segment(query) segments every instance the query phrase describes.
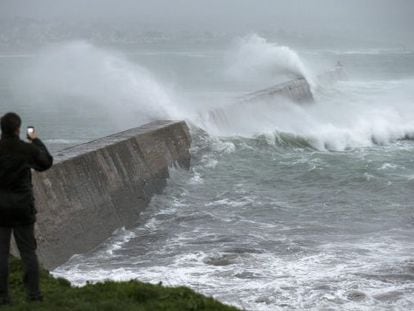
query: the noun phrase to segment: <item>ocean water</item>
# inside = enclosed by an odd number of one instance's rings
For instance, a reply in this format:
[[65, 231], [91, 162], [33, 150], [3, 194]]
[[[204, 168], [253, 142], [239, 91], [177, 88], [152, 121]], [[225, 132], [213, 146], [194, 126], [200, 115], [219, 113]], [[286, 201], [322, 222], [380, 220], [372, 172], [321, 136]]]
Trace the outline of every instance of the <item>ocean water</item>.
[[[117, 230], [111, 238], [89, 253], [75, 255], [65, 264], [53, 271], [54, 275], [66, 278], [77, 285], [109, 279], [119, 280], [138, 279], [146, 282], [188, 286], [202, 293], [247, 310], [414, 310], [414, 193], [414, 51], [399, 48], [311, 49], [286, 47], [256, 35], [250, 35], [226, 44], [192, 48], [190, 44], [178, 46], [116, 48], [97, 46], [85, 41], [63, 42], [28, 53], [0, 54], [0, 110], [18, 110], [23, 116], [26, 124], [36, 126], [53, 151], [159, 118], [186, 119], [193, 135], [191, 171], [173, 169], [164, 193], [154, 197], [133, 228]], [[316, 103], [300, 105], [284, 100], [239, 104], [243, 94], [303, 75], [311, 84]], [[332, 68], [339, 59], [344, 66], [347, 79], [330, 83], [318, 81], [318, 74]], [[225, 125], [209, 119], [209, 110], [220, 109], [226, 117]]]

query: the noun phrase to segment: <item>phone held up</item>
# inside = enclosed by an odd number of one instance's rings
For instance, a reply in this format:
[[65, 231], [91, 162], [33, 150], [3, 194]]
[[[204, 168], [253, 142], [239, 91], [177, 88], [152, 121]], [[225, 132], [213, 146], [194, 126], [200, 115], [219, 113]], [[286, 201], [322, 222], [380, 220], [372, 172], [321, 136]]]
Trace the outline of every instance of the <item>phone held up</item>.
[[31, 135], [34, 133], [35, 129], [33, 126], [28, 126], [27, 129], [27, 138], [30, 139], [31, 139]]

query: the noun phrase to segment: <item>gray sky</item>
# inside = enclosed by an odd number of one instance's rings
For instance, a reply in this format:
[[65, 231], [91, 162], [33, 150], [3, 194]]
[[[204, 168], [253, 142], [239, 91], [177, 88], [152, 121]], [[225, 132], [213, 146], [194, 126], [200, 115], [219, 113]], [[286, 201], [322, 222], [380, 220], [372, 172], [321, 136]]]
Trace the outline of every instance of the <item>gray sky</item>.
[[357, 36], [369, 36], [373, 38], [397, 38], [403, 41], [414, 41], [413, 33], [414, 25], [414, 1], [408, 0], [253, 0], [98, 0], [0, 0], [0, 18], [17, 16], [47, 19], [78, 20], [96, 20], [112, 22], [118, 20], [151, 24], [161, 29], [194, 29], [216, 31], [255, 31], [282, 28], [286, 30], [305, 33], [310, 32], [333, 35], [343, 33], [348, 33]]

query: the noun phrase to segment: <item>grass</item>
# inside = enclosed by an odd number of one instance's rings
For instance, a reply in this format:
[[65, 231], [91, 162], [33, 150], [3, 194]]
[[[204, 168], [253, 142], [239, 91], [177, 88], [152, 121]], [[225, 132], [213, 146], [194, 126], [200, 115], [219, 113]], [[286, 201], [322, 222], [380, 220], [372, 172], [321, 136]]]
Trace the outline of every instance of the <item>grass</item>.
[[200, 310], [234, 311], [239, 310], [233, 307], [225, 305], [213, 299], [201, 295], [185, 287], [176, 287], [172, 288], [159, 285], [154, 285], [143, 283], [137, 281], [119, 282], [114, 282], [110, 281], [103, 283], [93, 284], [89, 284], [83, 287], [72, 287], [68, 281], [64, 279], [56, 279], [51, 276], [48, 271], [42, 269], [41, 276], [41, 286], [44, 297], [44, 302], [26, 302], [24, 289], [22, 281], [22, 269], [20, 260], [13, 258], [11, 261], [10, 282], [12, 301], [12, 306], [0, 307], [1, 311], [16, 310], [54, 310], [89, 311], [123, 310], [152, 311], [161, 310], [182, 311], [189, 310], [193, 311]]

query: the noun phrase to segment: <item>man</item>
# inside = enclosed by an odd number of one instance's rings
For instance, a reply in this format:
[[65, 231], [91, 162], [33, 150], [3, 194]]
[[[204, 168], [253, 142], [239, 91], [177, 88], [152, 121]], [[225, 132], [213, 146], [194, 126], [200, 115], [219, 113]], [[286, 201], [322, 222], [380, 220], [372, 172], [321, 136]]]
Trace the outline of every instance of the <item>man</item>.
[[53, 159], [44, 145], [38, 137], [36, 131], [27, 134], [29, 143], [19, 139], [21, 123], [20, 117], [14, 113], [7, 113], [0, 120], [1, 133], [0, 146], [0, 305], [10, 304], [10, 299], [8, 286], [10, 242], [12, 233], [13, 233], [24, 267], [24, 281], [29, 301], [42, 301], [42, 296], [39, 284], [39, 267], [36, 252], [36, 241], [34, 235], [34, 227], [36, 210], [34, 206], [34, 199], [32, 187], [31, 170], [42, 171], [49, 169], [53, 163]]

